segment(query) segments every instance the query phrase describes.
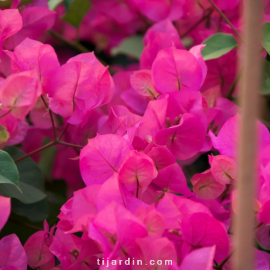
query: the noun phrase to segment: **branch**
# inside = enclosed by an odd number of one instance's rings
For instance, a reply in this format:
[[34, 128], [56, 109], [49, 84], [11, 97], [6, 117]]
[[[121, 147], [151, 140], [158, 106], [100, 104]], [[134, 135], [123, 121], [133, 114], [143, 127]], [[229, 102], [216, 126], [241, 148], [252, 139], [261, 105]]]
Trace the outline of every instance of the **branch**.
[[70, 124], [68, 123], [62, 133], [59, 137], [58, 140], [62, 140], [61, 139], [67, 130]]
[[232, 256], [234, 252], [235, 251], [232, 251], [227, 258], [224, 259], [220, 264], [216, 265], [213, 266], [213, 269], [220, 270], [222, 270], [223, 267], [226, 263]]
[[213, 10], [214, 9], [209, 9], [209, 11], [198, 21], [192, 26], [182, 35], [181, 34], [181, 38], [184, 38], [185, 37], [199, 25], [212, 14]]
[[12, 109], [9, 109], [7, 112], [0, 116], [0, 119], [4, 117], [12, 111]]
[[231, 28], [238, 38], [242, 41], [242, 39], [240, 35], [236, 29], [227, 17], [216, 5], [212, 0], [208, 0], [215, 9], [221, 16], [224, 20]]
[[64, 145], [76, 148], [82, 149], [84, 147], [80, 145], [77, 145], [65, 142], [61, 141], [59, 141], [57, 140], [56, 144]]
[[[65, 38], [60, 34], [52, 30], [47, 31], [47, 33], [53, 37], [61, 41], [73, 49], [81, 53], [87, 53], [92, 52], [89, 50], [84, 46], [80, 43], [78, 42], [74, 42], [70, 41]], [[108, 64], [104, 61], [101, 59], [97, 57], [97, 58], [104, 66], [108, 66]]]
[[236, 86], [238, 83], [240, 79], [241, 75], [241, 69], [238, 74], [236, 76], [226, 96], [227, 99], [232, 100], [232, 96], [236, 87]]
[[14, 160], [15, 163], [20, 161], [26, 158], [31, 156], [32, 155], [48, 148], [54, 145], [55, 145], [55, 141], [52, 141], [47, 144], [27, 154], [21, 157]]
[[57, 39], [61, 41], [70, 47], [81, 53], [86, 53], [91, 52], [88, 49], [78, 42], [73, 42], [66, 39], [61, 35], [58, 33], [52, 30], [47, 31], [48, 34]]
[[51, 121], [53, 128], [54, 136], [54, 140], [57, 138], [55, 125], [51, 109], [50, 109], [43, 96], [41, 94], [41, 98], [45, 106], [49, 112]]
[[73, 144], [61, 141], [59, 139], [55, 139], [57, 140], [54, 140], [43, 146], [27, 154], [26, 154], [23, 156], [14, 160], [15, 164], [16, 163], [28, 157], [29, 157], [34, 154], [42, 151], [54, 145], [56, 145], [58, 144], [67, 146], [81, 149], [84, 147], [82, 146]]
[[25, 227], [30, 228], [37, 231], [42, 231], [43, 229], [43, 228], [35, 226], [35, 225], [30, 224], [16, 220], [12, 218], [9, 218], [9, 221], [19, 225], [21, 225]]

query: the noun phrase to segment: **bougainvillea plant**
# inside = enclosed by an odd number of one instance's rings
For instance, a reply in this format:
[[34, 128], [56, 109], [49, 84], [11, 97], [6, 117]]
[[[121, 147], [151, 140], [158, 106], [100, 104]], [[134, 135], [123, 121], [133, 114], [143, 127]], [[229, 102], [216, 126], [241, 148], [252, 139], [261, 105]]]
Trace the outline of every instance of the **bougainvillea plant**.
[[[236, 155], [236, 146], [238, 142], [238, 123], [241, 112], [237, 104], [238, 82], [241, 75], [237, 68], [243, 25], [243, 1], [239, 0], [52, 0], [7, 0], [0, 3], [0, 215], [0, 270], [86, 270], [90, 269], [133, 270], [230, 270], [234, 251], [232, 219], [237, 214], [235, 203], [238, 193], [236, 186], [238, 165]], [[268, 120], [266, 116], [257, 123], [258, 138], [257, 184], [254, 205], [256, 256], [254, 270], [270, 270], [270, 137]], [[262, 54], [265, 70], [261, 92], [267, 102], [270, 92], [270, 2], [264, 2]]]

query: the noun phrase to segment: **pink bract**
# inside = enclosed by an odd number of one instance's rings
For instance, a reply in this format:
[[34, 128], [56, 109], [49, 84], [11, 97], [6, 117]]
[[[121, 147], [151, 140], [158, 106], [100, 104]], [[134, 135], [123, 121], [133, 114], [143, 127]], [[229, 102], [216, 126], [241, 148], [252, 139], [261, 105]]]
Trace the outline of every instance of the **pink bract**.
[[219, 155], [220, 156], [215, 156], [212, 158], [211, 165], [211, 171], [214, 178], [219, 182], [223, 184], [227, 184], [235, 182], [237, 179], [237, 166], [234, 160], [230, 158], [225, 156]]
[[154, 162], [157, 169], [157, 170], [161, 170], [166, 167], [175, 163], [175, 159], [171, 152], [170, 152], [166, 146], [154, 146], [148, 153], [147, 151], [147, 155], [152, 158]]
[[191, 53], [187, 51], [183, 50], [179, 50], [173, 47], [161, 50], [158, 54], [153, 64], [152, 69], [152, 74], [155, 88], [157, 92], [162, 93], [184, 90], [198, 91], [202, 85], [204, 80], [205, 72], [202, 68], [202, 60], [198, 61], [196, 57]]
[[153, 180], [153, 183], [162, 188], [167, 192], [178, 193], [182, 194], [185, 196], [189, 196], [192, 194], [189, 188], [188, 188], [186, 179], [180, 167], [177, 163], [168, 166], [162, 169], [158, 172], [158, 176]]
[[26, 254], [22, 245], [19, 239], [15, 234], [11, 234], [2, 238], [0, 241], [0, 268], [9, 267], [13, 266], [14, 267], [18, 270], [26, 270], [27, 268], [27, 259]]
[[165, 193], [163, 197], [158, 203], [156, 208], [158, 212], [160, 212], [163, 216], [165, 223], [165, 225], [167, 229], [171, 229], [178, 228], [179, 226], [179, 221], [181, 222], [182, 219], [186, 216], [190, 215], [194, 213], [205, 213], [211, 216], [213, 216], [212, 215], [209, 209], [205, 206], [199, 203], [197, 203], [189, 199], [187, 199], [183, 197], [178, 196], [174, 194]]
[[140, 152], [134, 151], [126, 161], [124, 162], [119, 171], [119, 181], [126, 185], [131, 186], [135, 184], [137, 184], [137, 188], [142, 187], [147, 187], [151, 182], [157, 175], [157, 171], [155, 166], [153, 160], [145, 154]]
[[109, 102], [112, 97], [114, 89], [114, 85], [111, 77], [106, 67], [103, 66], [96, 58], [92, 52], [84, 55], [80, 55], [72, 58], [64, 65], [59, 69], [57, 71], [51, 79], [48, 92], [50, 99], [50, 108], [56, 113], [66, 118], [68, 123], [73, 124], [81, 124], [85, 119], [90, 111], [99, 106], [101, 106]]
[[[221, 129], [217, 137], [216, 137], [210, 130], [209, 135], [212, 141], [214, 148], [218, 150], [221, 154], [227, 156], [231, 158], [236, 159], [236, 143], [238, 143], [239, 137], [238, 132], [239, 114], [237, 114], [237, 115], [228, 119]], [[260, 153], [270, 142], [270, 137], [269, 132], [265, 126], [257, 120], [258, 143], [257, 141], [259, 152]]]
[[193, 185], [193, 192], [197, 194], [197, 196], [203, 199], [214, 199], [219, 197], [224, 191], [226, 187], [226, 183], [220, 182], [215, 179], [211, 171], [209, 170], [208, 170], [203, 173], [199, 174], [196, 174], [192, 177], [191, 182]]
[[44, 224], [44, 229], [43, 231], [39, 231], [35, 233], [29, 237], [24, 246], [27, 258], [27, 262], [30, 267], [34, 268], [47, 266], [48, 267], [54, 267], [55, 265], [53, 254], [50, 252], [49, 247], [51, 245], [53, 237], [53, 233], [54, 227], [52, 227], [51, 231], [49, 231], [49, 227], [47, 222], [45, 219]]
[[229, 240], [225, 226], [220, 222], [205, 213], [195, 213], [190, 216], [185, 216], [181, 223], [181, 228], [183, 239], [185, 243], [183, 249], [190, 250], [189, 252], [197, 248], [202, 247], [210, 247], [214, 245], [216, 246], [215, 260], [219, 263], [229, 255]]
[[0, 27], [1, 37], [1, 41], [3, 41], [9, 37], [17, 33], [22, 27], [22, 18], [18, 10], [16, 9], [8, 9], [6, 10], [1, 10], [0, 13]]
[[11, 114], [15, 116], [15, 117], [19, 119], [23, 119], [28, 113], [31, 109], [33, 109], [38, 99], [41, 94], [41, 87], [39, 82], [37, 73], [35, 70], [31, 70], [10, 75], [4, 82], [0, 88], [0, 98], [3, 107], [7, 110], [11, 110]]
[[147, 96], [151, 98], [155, 98], [159, 95], [158, 94], [155, 90], [153, 84], [151, 72], [150, 70], [141, 70], [139, 71], [135, 71], [131, 77], [131, 85], [134, 89], [137, 92], [141, 95], [143, 96]]
[[11, 199], [6, 197], [0, 196], [0, 210], [1, 214], [0, 225], [0, 231], [1, 231], [8, 219], [11, 211]]
[[80, 167], [82, 175], [84, 182], [88, 185], [98, 183], [102, 183], [111, 177], [115, 173], [118, 171], [126, 156], [130, 149], [132, 151], [132, 147], [128, 141], [117, 135], [111, 134], [106, 135], [99, 135], [95, 138], [88, 141], [88, 145], [81, 151], [80, 158]]
[[51, 78], [55, 72], [59, 69], [60, 65], [58, 61], [57, 56], [53, 48], [49, 45], [43, 44], [37, 41], [26, 38], [25, 40], [16, 47], [15, 46], [14, 52], [8, 51], [4, 51], [9, 55], [11, 59], [11, 64], [12, 72], [15, 73], [36, 69], [39, 78], [43, 89], [43, 93], [48, 93], [48, 83]]
[[199, 249], [193, 251], [185, 257], [179, 269], [180, 270], [187, 270], [191, 269], [198, 270], [204, 269], [205, 270], [213, 270], [213, 262], [215, 251], [215, 246], [211, 247], [207, 247]]
[[166, 145], [168, 149], [172, 152], [176, 159], [184, 160], [190, 158], [199, 152], [202, 148], [204, 143], [205, 137], [205, 132], [203, 126], [202, 126], [198, 117], [189, 113], [187, 113], [182, 116], [179, 124], [168, 128], [160, 130], [155, 137], [155, 143], [159, 145]]
[[52, 11], [47, 8], [43, 7], [30, 7], [23, 9], [21, 13], [22, 23], [22, 27], [18, 33], [17, 33], [13, 36], [7, 39], [4, 44], [5, 48], [10, 49], [12, 49], [21, 43], [25, 38], [36, 39], [42, 34], [46, 31], [50, 29], [53, 25], [55, 21], [56, 13], [55, 11]]
[[180, 38], [177, 30], [170, 20], [166, 19], [155, 24], [148, 29], [143, 39], [143, 42], [145, 46], [141, 55], [140, 60], [140, 67], [143, 69], [151, 69], [154, 61], [159, 51], [166, 48], [169, 48], [174, 45], [178, 49], [185, 49]]

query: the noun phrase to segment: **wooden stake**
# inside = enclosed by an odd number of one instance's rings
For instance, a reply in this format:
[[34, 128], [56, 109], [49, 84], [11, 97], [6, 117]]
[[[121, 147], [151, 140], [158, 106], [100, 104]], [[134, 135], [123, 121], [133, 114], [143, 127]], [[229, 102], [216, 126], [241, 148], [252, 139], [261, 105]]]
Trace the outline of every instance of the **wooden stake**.
[[259, 94], [261, 83], [261, 48], [260, 44], [261, 34], [262, 4], [262, 0], [245, 0], [245, 25], [242, 61], [243, 72], [240, 82], [240, 97], [241, 111], [240, 134], [239, 150], [238, 154], [239, 162], [238, 185], [238, 190], [237, 211], [235, 229], [235, 242], [236, 246], [234, 260], [234, 270], [252, 270], [254, 267], [254, 253], [253, 249], [254, 243], [255, 214], [254, 209], [254, 203], [256, 164], [257, 137], [256, 120], [259, 114], [258, 112]]

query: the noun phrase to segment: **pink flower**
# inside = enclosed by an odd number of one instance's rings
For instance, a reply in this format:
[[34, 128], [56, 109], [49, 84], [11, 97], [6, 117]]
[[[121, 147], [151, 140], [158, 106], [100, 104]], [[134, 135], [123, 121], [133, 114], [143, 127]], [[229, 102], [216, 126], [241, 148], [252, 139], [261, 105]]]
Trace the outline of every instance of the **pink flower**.
[[[26, 270], [27, 268], [27, 259], [26, 254], [22, 245], [21, 244], [20, 240], [18, 238], [15, 234], [11, 234], [2, 238], [0, 241], [0, 268], [8, 267], [10, 267], [5, 270], [15, 270], [13, 269], [22, 270]], [[14, 268], [12, 269], [12, 265]]]
[[123, 106], [118, 105], [112, 108], [111, 107], [111, 111], [108, 120], [103, 124], [99, 130], [99, 134], [109, 134], [107, 133], [115, 134], [121, 136], [125, 135], [127, 132], [131, 127], [135, 127], [139, 125], [141, 118], [141, 117], [137, 115], [130, 112], [127, 108]]
[[[137, 239], [136, 242], [138, 245], [140, 249], [137, 254], [138, 258], [142, 260], [142, 265], [147, 265], [147, 269], [152, 270], [156, 269], [159, 270], [164, 269], [168, 269], [168, 265], [165, 264], [166, 260], [169, 260], [173, 262], [171, 263], [176, 263], [176, 253], [175, 248], [172, 242], [167, 239], [166, 237], [148, 236], [148, 237], [141, 239]], [[133, 268], [137, 270], [142, 269], [142, 268], [143, 267], [138, 265]], [[155, 263], [155, 265], [149, 265], [149, 264], [152, 259]], [[157, 264], [158, 260], [162, 262], [160, 266]], [[150, 249], [149, 249], [149, 246], [155, 247]]]
[[156, 144], [161, 145], [166, 145], [168, 149], [172, 152], [176, 159], [184, 160], [190, 158], [199, 152], [202, 148], [204, 143], [205, 137], [205, 131], [198, 117], [194, 115], [189, 113], [185, 113], [181, 118], [180, 123], [174, 126], [164, 129], [160, 130], [156, 135], [154, 140]]
[[112, 79], [106, 67], [105, 67], [98, 61], [93, 53], [89, 53], [85, 54], [82, 54], [72, 58], [55, 73], [51, 80], [48, 92], [50, 99], [49, 105], [52, 111], [66, 118], [68, 123], [73, 124], [80, 124], [87, 120], [87, 117], [90, 111], [109, 102], [112, 98], [114, 87]]
[[132, 2], [137, 5], [136, 6], [140, 12], [153, 21], [159, 21], [164, 19], [169, 18], [172, 20], [176, 20], [182, 17], [184, 12], [183, 5], [184, 7], [183, 1], [177, 0], [170, 1], [162, 0], [157, 1], [159, 2], [152, 0], [132, 0]]
[[163, 197], [158, 203], [156, 207], [156, 210], [161, 213], [164, 219], [165, 223], [165, 227], [168, 229], [177, 229], [183, 218], [190, 215], [194, 213], [205, 213], [208, 215], [212, 216], [212, 215], [209, 209], [205, 206], [200, 203], [198, 203], [180, 196], [175, 195], [175, 194], [166, 193]]
[[0, 225], [0, 231], [1, 231], [8, 219], [11, 211], [11, 199], [7, 197], [0, 196], [0, 210], [1, 214]]
[[49, 249], [49, 247], [51, 244], [53, 240], [53, 234], [54, 226], [52, 227], [50, 231], [49, 232], [49, 227], [47, 222], [45, 219], [44, 224], [44, 231], [39, 231], [30, 236], [26, 242], [24, 246], [25, 251], [27, 256], [27, 261], [30, 267], [33, 268], [37, 268], [46, 265], [51, 268], [55, 266], [54, 256], [53, 255]]
[[179, 269], [180, 270], [187, 270], [191, 269], [196, 270], [203, 270], [201, 269], [208, 270], [213, 270], [213, 261], [216, 247], [214, 246], [212, 247], [207, 247], [198, 249], [188, 254], [184, 259]]
[[173, 44], [177, 49], [185, 49], [180, 38], [177, 30], [173, 24], [170, 20], [166, 19], [155, 24], [149, 28], [144, 36], [143, 41], [145, 47], [140, 58], [140, 67], [143, 69], [151, 69], [154, 61], [159, 51], [166, 48], [170, 48]]
[[48, 93], [48, 84], [51, 78], [60, 66], [58, 61], [57, 56], [54, 50], [50, 45], [44, 44], [40, 42], [26, 38], [25, 40], [16, 47], [15, 46], [14, 52], [8, 51], [4, 51], [9, 55], [11, 59], [11, 65], [13, 73], [17, 73], [23, 71], [29, 71], [35, 69], [37, 72], [43, 89], [43, 93]]
[[138, 130], [138, 136], [143, 140], [147, 142], [151, 142], [156, 134], [162, 129], [166, 127], [166, 122], [165, 124], [168, 101], [167, 96], [161, 99], [161, 97], [157, 100], [150, 101], [144, 114], [143, 118], [141, 120]]
[[166, 167], [175, 163], [175, 159], [171, 152], [170, 152], [166, 146], [156, 146], [154, 145], [152, 149], [147, 149], [147, 155], [152, 158], [154, 162], [157, 169], [157, 170], [161, 170]]
[[206, 67], [203, 62], [200, 58], [197, 59], [198, 55], [197, 53], [194, 55], [190, 52], [183, 50], [179, 50], [174, 47], [169, 48], [161, 50], [158, 54], [153, 64], [152, 69], [152, 75], [155, 89], [160, 93], [173, 92], [173, 91], [186, 90], [198, 91], [201, 87], [204, 81], [205, 76], [206, 72]]
[[226, 187], [226, 183], [224, 183], [221, 181], [217, 181], [214, 177], [211, 171], [212, 170], [208, 170], [203, 173], [199, 174], [196, 174], [192, 177], [191, 182], [193, 185], [193, 192], [197, 194], [197, 196], [203, 199], [214, 199], [220, 196], [224, 191]]
[[212, 217], [204, 213], [195, 213], [189, 216], [188, 215], [184, 217], [181, 223], [181, 230], [184, 243], [183, 247], [183, 252], [189, 253], [193, 250], [197, 248], [204, 247], [211, 247], [216, 244], [215, 260], [219, 263], [226, 258], [229, 254], [229, 240], [227, 232], [223, 224]]
[[42, 34], [53, 26], [56, 16], [56, 12], [51, 10], [46, 7], [38, 7], [34, 6], [32, 7], [28, 7], [22, 10], [20, 20], [22, 19], [22, 27], [20, 27], [20, 31], [13, 36], [7, 39], [4, 44], [5, 48], [11, 50], [22, 42], [26, 38], [36, 39]]
[[151, 182], [157, 175], [157, 171], [153, 161], [150, 157], [143, 153], [137, 152], [138, 151], [133, 151], [130, 155], [125, 161], [121, 167], [118, 174], [119, 180], [121, 182], [126, 185], [131, 186], [135, 184], [137, 185], [137, 189], [145, 187], [147, 187]]
[[5, 117], [0, 118], [0, 129], [6, 131], [8, 134], [7, 142], [6, 140], [0, 141], [0, 143], [5, 143], [8, 145], [15, 145], [22, 142], [24, 139], [26, 135], [27, 131], [29, 127], [25, 119], [20, 120], [13, 116], [11, 113], [7, 113], [8, 111], [6, 110], [1, 110], [0, 115], [0, 117], [6, 113]]
[[[213, 143], [213, 147], [219, 151], [221, 155], [224, 155], [229, 157], [235, 160], [236, 158], [236, 144], [237, 144], [239, 140], [239, 136], [238, 123], [240, 115], [238, 113], [237, 115], [228, 119], [219, 132], [217, 138], [210, 130], [209, 135]], [[257, 142], [259, 154], [261, 154], [262, 150], [269, 144], [270, 144], [270, 137], [268, 129], [261, 123], [257, 120], [258, 142]]]
[[88, 140], [88, 145], [83, 148], [80, 154], [80, 168], [83, 180], [88, 185], [96, 183], [102, 183], [111, 177], [114, 173], [118, 171], [121, 165], [124, 161], [128, 152], [133, 149], [128, 141], [117, 135], [111, 134], [106, 135], [99, 135], [93, 139]]
[[185, 196], [189, 196], [192, 194], [189, 188], [188, 188], [186, 179], [180, 167], [177, 163], [168, 166], [162, 169], [158, 172], [158, 175], [153, 181], [154, 184], [164, 189], [166, 192], [177, 193], [183, 194]]
[[1, 10], [0, 13], [0, 25], [1, 39], [1, 43], [9, 37], [17, 33], [22, 27], [22, 18], [18, 10], [16, 9], [8, 9], [4, 10]]
[[15, 116], [16, 118], [20, 119], [24, 119], [31, 109], [33, 109], [38, 99], [41, 94], [41, 89], [36, 70], [27, 71], [18, 73], [11, 75], [5, 80], [0, 89], [0, 98], [3, 108], [7, 110], [11, 110], [11, 114]]
[[158, 94], [154, 88], [151, 74], [151, 70], [138, 70], [140, 71], [135, 71], [131, 76], [131, 85], [136, 92], [143, 96], [146, 96], [151, 98], [155, 98], [159, 95]]
[[216, 156], [210, 157], [211, 161], [211, 171], [214, 178], [219, 182], [223, 184], [229, 184], [235, 182], [237, 179], [237, 167], [236, 162], [232, 159], [228, 157], [220, 155]]

